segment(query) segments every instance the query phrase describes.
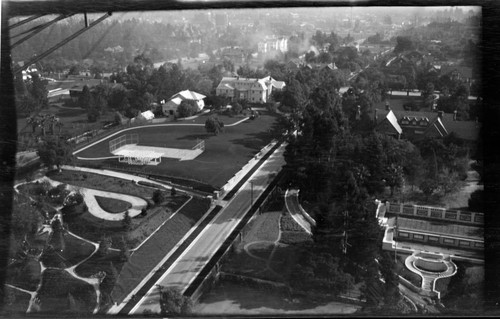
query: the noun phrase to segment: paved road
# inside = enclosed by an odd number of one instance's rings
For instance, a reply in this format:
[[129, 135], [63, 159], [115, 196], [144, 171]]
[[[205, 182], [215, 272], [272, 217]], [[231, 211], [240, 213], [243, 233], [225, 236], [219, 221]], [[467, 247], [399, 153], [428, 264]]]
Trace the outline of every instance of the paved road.
[[301, 206], [298, 197], [298, 193], [299, 191], [295, 189], [291, 189], [286, 191], [285, 198], [285, 203], [287, 210], [298, 224], [307, 232], [310, 234], [312, 233], [311, 229], [311, 225], [306, 219], [301, 211]]
[[[175, 287], [179, 288], [181, 292], [185, 291], [217, 250], [223, 243], [226, 238], [238, 224], [240, 218], [243, 217], [250, 207], [252, 200], [255, 201], [263, 192], [272, 179], [285, 163], [283, 156], [285, 145], [281, 145], [269, 158], [243, 185], [238, 193], [227, 202], [221, 201], [220, 204], [224, 207], [221, 211], [190, 245], [181, 256], [165, 273], [156, 284], [166, 287]], [[132, 310], [129, 314], [141, 314], [147, 309], [156, 313], [160, 313], [159, 297], [158, 290], [155, 284], [149, 291]]]

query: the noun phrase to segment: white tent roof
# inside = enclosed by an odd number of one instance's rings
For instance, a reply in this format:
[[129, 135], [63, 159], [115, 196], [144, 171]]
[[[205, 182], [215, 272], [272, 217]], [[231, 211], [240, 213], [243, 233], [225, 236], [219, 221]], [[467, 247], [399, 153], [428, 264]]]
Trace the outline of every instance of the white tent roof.
[[148, 110], [149, 111], [142, 112], [141, 114], [146, 120], [150, 120], [155, 118], [155, 117], [152, 111]]
[[158, 158], [163, 156], [163, 153], [159, 152], [152, 151], [146, 150], [140, 150], [140, 152], [137, 151], [139, 150], [123, 149], [119, 149], [113, 154], [127, 157], [144, 158]]

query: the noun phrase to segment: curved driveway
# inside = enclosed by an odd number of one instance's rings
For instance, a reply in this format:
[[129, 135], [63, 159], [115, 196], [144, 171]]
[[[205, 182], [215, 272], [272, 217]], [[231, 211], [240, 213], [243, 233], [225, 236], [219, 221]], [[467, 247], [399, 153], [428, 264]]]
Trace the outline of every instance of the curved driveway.
[[285, 197], [285, 205], [287, 210], [295, 221], [309, 234], [312, 234], [311, 224], [315, 227], [315, 222], [304, 210], [300, 204], [298, 197], [299, 190], [294, 189], [286, 190]]

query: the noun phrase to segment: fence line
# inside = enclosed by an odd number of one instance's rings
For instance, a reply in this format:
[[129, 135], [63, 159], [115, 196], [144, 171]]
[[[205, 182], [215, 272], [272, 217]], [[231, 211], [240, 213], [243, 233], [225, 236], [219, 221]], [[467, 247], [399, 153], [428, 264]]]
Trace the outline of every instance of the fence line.
[[461, 222], [473, 224], [484, 224], [484, 213], [455, 210], [448, 210], [444, 208], [426, 206], [416, 205], [392, 204], [387, 201], [387, 212], [400, 214], [405, 215], [409, 215], [428, 218], [444, 220]]

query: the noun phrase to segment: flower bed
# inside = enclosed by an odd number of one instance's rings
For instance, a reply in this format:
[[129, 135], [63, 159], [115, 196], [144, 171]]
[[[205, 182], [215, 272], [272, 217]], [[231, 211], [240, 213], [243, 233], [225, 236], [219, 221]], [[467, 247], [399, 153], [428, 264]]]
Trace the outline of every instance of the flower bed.
[[304, 231], [300, 232], [294, 231], [283, 231], [281, 234], [280, 242], [284, 244], [294, 244], [301, 243], [309, 241], [312, 241], [311, 236]]
[[281, 229], [282, 231], [286, 231], [303, 232], [303, 228], [299, 225], [297, 223], [290, 214], [291, 213], [285, 212], [281, 217]]

